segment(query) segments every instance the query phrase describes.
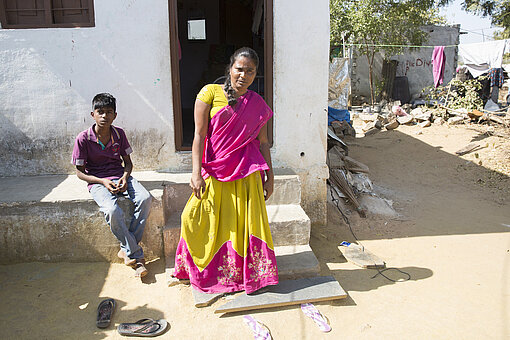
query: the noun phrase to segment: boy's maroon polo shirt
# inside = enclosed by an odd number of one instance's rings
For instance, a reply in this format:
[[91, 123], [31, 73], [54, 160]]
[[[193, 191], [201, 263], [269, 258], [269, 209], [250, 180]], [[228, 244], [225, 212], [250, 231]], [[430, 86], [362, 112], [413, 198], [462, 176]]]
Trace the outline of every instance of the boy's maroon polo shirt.
[[76, 138], [72, 155], [72, 164], [79, 166], [85, 166], [85, 172], [90, 175], [100, 178], [117, 179], [123, 175], [124, 171], [121, 156], [129, 155], [132, 151], [124, 131], [118, 127], [111, 126], [111, 136], [110, 140], [106, 145], [104, 151], [98, 142], [97, 137], [94, 131], [95, 124], [88, 129], [81, 132]]

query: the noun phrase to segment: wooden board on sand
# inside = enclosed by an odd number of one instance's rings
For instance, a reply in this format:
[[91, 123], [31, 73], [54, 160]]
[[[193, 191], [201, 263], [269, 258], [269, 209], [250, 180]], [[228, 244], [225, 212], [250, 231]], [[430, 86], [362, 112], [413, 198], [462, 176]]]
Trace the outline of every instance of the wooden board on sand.
[[306, 278], [295, 280], [287, 280], [281, 281], [277, 286], [271, 286], [262, 289], [262, 292], [249, 295], [244, 294], [216, 309], [214, 313], [222, 313], [243, 311], [283, 306], [299, 304], [309, 302], [326, 301], [346, 298], [347, 295], [338, 282], [331, 276], [319, 277]]

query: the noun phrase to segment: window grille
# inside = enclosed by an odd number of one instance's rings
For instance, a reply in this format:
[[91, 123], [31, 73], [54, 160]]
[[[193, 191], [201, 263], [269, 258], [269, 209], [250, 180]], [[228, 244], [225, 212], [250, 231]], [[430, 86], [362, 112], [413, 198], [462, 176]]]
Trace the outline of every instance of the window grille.
[[0, 0], [0, 20], [3, 28], [44, 28], [67, 27], [94, 27], [94, 15], [93, 0]]

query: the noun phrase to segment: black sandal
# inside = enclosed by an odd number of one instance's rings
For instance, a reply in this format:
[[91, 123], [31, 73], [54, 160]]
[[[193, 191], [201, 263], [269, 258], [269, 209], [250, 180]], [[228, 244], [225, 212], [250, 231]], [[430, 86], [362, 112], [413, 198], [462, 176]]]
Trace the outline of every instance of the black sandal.
[[117, 329], [119, 334], [126, 336], [153, 337], [160, 335], [167, 329], [168, 323], [165, 319], [156, 320], [148, 318], [139, 320], [134, 323], [120, 323]]
[[101, 302], [98, 306], [97, 311], [97, 315], [96, 326], [99, 328], [107, 328], [110, 324], [111, 320], [115, 307], [115, 300], [110, 298], [102, 301]]

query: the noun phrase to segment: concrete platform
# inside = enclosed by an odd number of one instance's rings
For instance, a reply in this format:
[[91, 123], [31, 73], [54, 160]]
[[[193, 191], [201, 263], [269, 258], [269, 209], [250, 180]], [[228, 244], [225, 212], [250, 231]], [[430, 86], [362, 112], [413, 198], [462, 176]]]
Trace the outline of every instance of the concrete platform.
[[[117, 262], [118, 242], [112, 234], [87, 189], [86, 184], [74, 175], [53, 175], [51, 176], [16, 177], [0, 178], [0, 217], [3, 223], [0, 229], [0, 264], [36, 261], [102, 261]], [[152, 171], [134, 172], [133, 176], [147, 188], [154, 198], [151, 211], [142, 242], [148, 260], [164, 256], [163, 230], [175, 216], [180, 216], [180, 212], [190, 196], [189, 173], [163, 173]], [[275, 179], [275, 194], [267, 201], [272, 231], [277, 245], [300, 244], [307, 244], [309, 239], [309, 221], [299, 205], [301, 194], [299, 177], [291, 172], [277, 168]], [[120, 203], [127, 217], [132, 209], [132, 204], [128, 199]], [[285, 220], [287, 215], [293, 220]]]

